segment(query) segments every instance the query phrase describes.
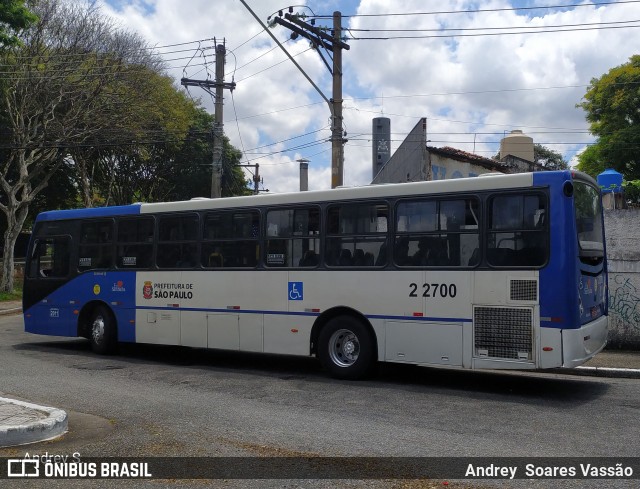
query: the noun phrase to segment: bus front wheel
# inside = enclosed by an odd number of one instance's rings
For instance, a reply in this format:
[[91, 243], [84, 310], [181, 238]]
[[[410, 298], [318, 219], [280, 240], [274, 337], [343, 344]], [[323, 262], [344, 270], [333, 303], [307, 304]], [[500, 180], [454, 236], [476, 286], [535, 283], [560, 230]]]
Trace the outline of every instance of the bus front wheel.
[[320, 331], [318, 345], [318, 356], [323, 366], [333, 377], [343, 379], [358, 379], [368, 375], [374, 363], [374, 339], [364, 324], [357, 319], [349, 316], [339, 316], [329, 321]]
[[106, 355], [114, 353], [117, 343], [116, 321], [110, 311], [104, 306], [97, 306], [93, 311], [89, 320], [89, 338], [92, 350], [96, 353]]

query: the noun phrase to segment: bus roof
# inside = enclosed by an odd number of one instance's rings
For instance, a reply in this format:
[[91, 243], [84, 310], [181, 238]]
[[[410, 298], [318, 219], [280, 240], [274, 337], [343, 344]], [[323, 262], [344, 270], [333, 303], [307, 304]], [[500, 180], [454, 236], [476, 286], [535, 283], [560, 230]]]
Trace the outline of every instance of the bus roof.
[[208, 209], [219, 209], [239, 207], [272, 206], [286, 204], [313, 203], [329, 202], [360, 199], [384, 198], [398, 196], [417, 196], [493, 189], [525, 187], [531, 186], [533, 182], [532, 173], [499, 176], [485, 179], [479, 179], [474, 177], [451, 180], [426, 181], [356, 187], [278, 194], [236, 197], [221, 199], [196, 200], [175, 202], [142, 204], [141, 213], [149, 213]]
[[[130, 215], [152, 213], [265, 206], [272, 206], [285, 204], [314, 203], [360, 199], [385, 198], [397, 196], [416, 196], [515, 188], [524, 188], [533, 186], [533, 173], [491, 175], [484, 178], [473, 177], [456, 179], [414, 182], [322, 190], [290, 193], [246, 196], [217, 199], [198, 198], [187, 201], [152, 203], [142, 203], [120, 206], [50, 211], [38, 214], [37, 221], [44, 221]], [[549, 176], [554, 173], [559, 179], [572, 179], [571, 171], [544, 172]]]

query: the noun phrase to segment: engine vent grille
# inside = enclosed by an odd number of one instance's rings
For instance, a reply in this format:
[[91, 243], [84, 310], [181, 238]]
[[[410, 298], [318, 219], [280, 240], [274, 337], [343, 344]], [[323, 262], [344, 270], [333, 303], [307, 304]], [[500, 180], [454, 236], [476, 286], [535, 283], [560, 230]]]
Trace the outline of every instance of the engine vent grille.
[[525, 301], [538, 302], [538, 284], [537, 280], [523, 279], [510, 279], [510, 301]]
[[533, 337], [532, 317], [533, 313], [532, 309], [526, 308], [484, 307], [474, 307], [474, 334], [475, 356], [479, 358], [494, 358], [524, 361], [532, 361]]

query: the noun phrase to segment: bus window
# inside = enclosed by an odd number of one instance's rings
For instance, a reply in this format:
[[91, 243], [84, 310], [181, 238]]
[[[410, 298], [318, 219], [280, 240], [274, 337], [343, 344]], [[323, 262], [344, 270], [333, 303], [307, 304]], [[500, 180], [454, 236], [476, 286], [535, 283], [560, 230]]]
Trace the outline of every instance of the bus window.
[[546, 198], [540, 194], [511, 194], [492, 197], [489, 202], [489, 230], [487, 238], [487, 262], [493, 266], [514, 266], [537, 267], [545, 264], [548, 254], [548, 241], [546, 227]]
[[66, 277], [69, 271], [70, 241], [70, 237], [64, 236], [62, 237], [40, 238], [35, 242], [29, 265], [29, 277], [34, 278], [59, 278]]
[[171, 269], [186, 268], [192, 268], [197, 265], [198, 259], [198, 242], [197, 244], [199, 218], [197, 214], [189, 214], [187, 215], [173, 215], [160, 217], [159, 222], [158, 231], [159, 235], [158, 240], [156, 263], [159, 268], [167, 268]]
[[203, 227], [203, 238], [201, 254], [202, 266], [208, 268], [234, 267], [239, 268], [255, 268], [258, 262], [259, 252], [259, 245], [260, 215], [258, 211], [231, 212], [209, 213], [205, 215]]
[[394, 245], [394, 263], [399, 266], [432, 267], [463, 267], [474, 266], [479, 263], [479, 201], [475, 198], [449, 200], [426, 200], [400, 203], [397, 208], [396, 219], [396, 233]]
[[374, 204], [342, 204], [329, 207], [327, 214], [327, 234], [325, 255], [326, 265], [338, 267], [367, 267], [382, 266], [386, 264], [386, 247], [388, 223], [388, 208], [387, 204], [372, 203]]
[[266, 236], [265, 265], [269, 267], [315, 267], [318, 263], [317, 257], [320, 249], [320, 210], [316, 207], [309, 208], [299, 208], [268, 211], [266, 218]]
[[585, 261], [594, 261], [596, 262], [604, 256], [604, 248], [602, 222], [602, 216], [599, 193], [597, 189], [585, 183], [579, 182], [575, 182], [574, 187], [575, 189], [574, 194], [576, 225], [578, 238], [580, 258]]
[[151, 217], [138, 217], [134, 218], [123, 218], [118, 221], [117, 242], [117, 265], [119, 268], [132, 269], [141, 269], [150, 268], [152, 264], [152, 260], [154, 233], [154, 219]]
[[87, 222], [81, 223], [80, 240], [78, 262], [78, 270], [83, 271], [93, 269], [104, 269], [112, 267], [113, 249], [113, 220], [100, 221]]

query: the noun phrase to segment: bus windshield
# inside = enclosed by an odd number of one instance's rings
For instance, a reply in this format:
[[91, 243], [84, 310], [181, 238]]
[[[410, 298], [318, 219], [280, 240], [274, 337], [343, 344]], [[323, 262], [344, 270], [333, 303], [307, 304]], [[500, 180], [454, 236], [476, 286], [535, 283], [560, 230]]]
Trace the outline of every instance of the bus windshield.
[[580, 258], [600, 258], [604, 256], [604, 250], [602, 220], [602, 209], [598, 190], [592, 186], [582, 182], [576, 182], [574, 187], [576, 226], [579, 245]]

